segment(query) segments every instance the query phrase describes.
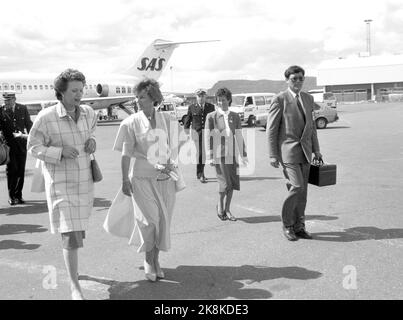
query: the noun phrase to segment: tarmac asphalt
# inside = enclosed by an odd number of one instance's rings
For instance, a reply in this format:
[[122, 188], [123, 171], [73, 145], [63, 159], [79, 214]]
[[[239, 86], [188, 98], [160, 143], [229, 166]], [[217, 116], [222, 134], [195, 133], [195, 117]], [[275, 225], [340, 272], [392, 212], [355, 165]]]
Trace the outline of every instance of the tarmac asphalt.
[[[208, 184], [202, 184], [195, 179], [195, 165], [189, 164], [181, 167], [188, 187], [178, 194], [171, 230], [172, 247], [169, 252], [161, 254], [161, 263], [167, 278], [152, 284], [144, 279], [142, 267], [143, 255], [136, 253], [136, 247], [126, 245], [128, 240], [108, 235], [102, 227], [109, 206], [120, 186], [120, 154], [111, 150], [119, 123], [100, 124], [96, 132], [98, 143], [97, 159], [104, 174], [104, 180], [96, 185], [94, 208], [84, 246], [79, 252], [81, 286], [87, 299], [147, 300], [168, 299], [342, 299], [403, 299], [403, 103], [338, 105], [339, 120], [318, 132], [321, 149], [325, 162], [337, 164], [337, 185], [323, 187], [309, 186], [306, 214], [307, 228], [314, 236], [314, 240], [287, 241], [282, 234], [280, 212], [286, 189], [281, 170], [269, 167], [265, 131], [261, 128], [245, 128], [251, 163], [255, 165], [253, 174], [241, 176], [241, 191], [234, 193], [232, 211], [239, 221], [222, 221], [217, 218], [215, 208], [218, 196], [214, 170], [210, 167], [206, 168]], [[70, 297], [68, 280], [63, 261], [60, 236], [49, 233], [48, 213], [44, 194], [30, 192], [34, 159], [28, 156], [24, 197], [28, 203], [10, 208], [7, 202], [7, 189], [4, 166], [0, 167], [0, 291], [0, 299], [35, 300], [64, 300]]]

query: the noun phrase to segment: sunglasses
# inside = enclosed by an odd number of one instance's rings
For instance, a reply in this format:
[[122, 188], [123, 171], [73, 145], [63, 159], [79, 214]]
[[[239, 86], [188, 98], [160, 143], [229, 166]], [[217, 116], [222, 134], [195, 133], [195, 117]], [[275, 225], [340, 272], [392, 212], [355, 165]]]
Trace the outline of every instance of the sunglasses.
[[290, 78], [292, 77], [288, 78], [293, 82], [302, 81], [300, 82], [304, 81], [304, 77], [302, 76], [296, 76], [298, 77], [296, 77]]

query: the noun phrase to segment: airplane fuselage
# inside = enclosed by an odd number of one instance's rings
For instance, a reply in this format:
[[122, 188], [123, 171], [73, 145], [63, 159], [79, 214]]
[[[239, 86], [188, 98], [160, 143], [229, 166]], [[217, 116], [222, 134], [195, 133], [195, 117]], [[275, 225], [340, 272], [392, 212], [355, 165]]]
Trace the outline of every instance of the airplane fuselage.
[[[53, 104], [56, 100], [55, 92], [53, 84], [54, 80], [57, 75], [40, 74], [15, 76], [11, 75], [0, 76], [0, 93], [10, 90], [15, 91], [17, 100], [20, 104], [27, 104], [31, 112], [35, 113], [43, 108]], [[122, 75], [115, 75], [111, 76], [96, 76], [87, 79], [84, 91], [83, 100], [101, 97], [123, 97], [132, 96], [134, 100], [134, 86], [137, 78], [132, 76]], [[111, 103], [101, 100], [94, 103], [88, 103], [95, 109], [100, 109], [107, 108]], [[0, 102], [2, 102], [2, 96], [0, 96]]]

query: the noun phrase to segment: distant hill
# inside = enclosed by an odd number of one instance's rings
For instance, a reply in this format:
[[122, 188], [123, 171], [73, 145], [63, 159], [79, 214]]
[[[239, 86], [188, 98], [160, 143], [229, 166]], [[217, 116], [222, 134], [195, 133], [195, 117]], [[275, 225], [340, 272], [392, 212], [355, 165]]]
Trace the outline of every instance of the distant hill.
[[[240, 93], [265, 92], [277, 93], [286, 89], [288, 84], [283, 80], [222, 80], [215, 83], [213, 87], [207, 90], [207, 95], [213, 96], [220, 87], [227, 87], [233, 94]], [[317, 85], [317, 81], [316, 77], [306, 77], [305, 80], [303, 90], [306, 91], [314, 89], [323, 88]]]

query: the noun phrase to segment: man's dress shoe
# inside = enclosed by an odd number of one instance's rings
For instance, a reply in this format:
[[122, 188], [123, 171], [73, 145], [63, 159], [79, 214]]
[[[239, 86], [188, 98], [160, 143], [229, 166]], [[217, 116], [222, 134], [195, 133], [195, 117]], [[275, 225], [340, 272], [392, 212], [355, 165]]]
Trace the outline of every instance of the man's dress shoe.
[[13, 206], [17, 204], [17, 201], [14, 199], [9, 199], [8, 202], [11, 206]]
[[284, 235], [287, 239], [287, 240], [291, 241], [295, 241], [298, 240], [298, 239], [293, 230], [292, 227], [283, 227], [283, 231]]
[[302, 229], [296, 232], [295, 231], [295, 235], [299, 238], [306, 239], [313, 239], [312, 235], [305, 230], [306, 229]]
[[18, 198], [14, 200], [17, 202], [15, 203], [20, 204], [25, 204], [25, 200], [22, 198]]
[[202, 175], [199, 179], [201, 183], [207, 183], [207, 179], [203, 176]]

